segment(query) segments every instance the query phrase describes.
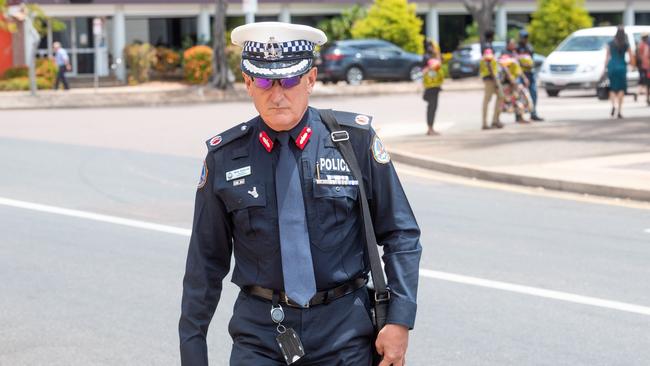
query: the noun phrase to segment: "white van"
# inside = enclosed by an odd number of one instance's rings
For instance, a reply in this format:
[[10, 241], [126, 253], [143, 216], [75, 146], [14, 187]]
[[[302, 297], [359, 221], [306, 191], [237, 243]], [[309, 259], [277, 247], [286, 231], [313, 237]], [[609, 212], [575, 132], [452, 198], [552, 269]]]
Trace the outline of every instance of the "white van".
[[[617, 27], [611, 26], [582, 29], [573, 33], [568, 37], [548, 56], [543, 64], [539, 74], [540, 87], [545, 89], [548, 95], [552, 97], [557, 96], [561, 90], [572, 89], [595, 90], [605, 70], [606, 46], [614, 37]], [[636, 52], [636, 45], [639, 41], [642, 33], [650, 33], [650, 26], [626, 26], [625, 30], [628, 40], [633, 52]], [[639, 80], [638, 70], [628, 65], [628, 85], [636, 85]]]

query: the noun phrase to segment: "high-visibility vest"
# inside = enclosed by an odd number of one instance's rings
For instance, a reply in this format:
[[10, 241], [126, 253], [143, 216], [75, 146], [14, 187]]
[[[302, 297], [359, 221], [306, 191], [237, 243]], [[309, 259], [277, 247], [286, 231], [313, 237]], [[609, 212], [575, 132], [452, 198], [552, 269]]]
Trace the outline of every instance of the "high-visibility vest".
[[437, 71], [430, 69], [424, 73], [423, 78], [423, 84], [426, 89], [437, 87], [439, 87], [443, 84], [444, 80], [444, 75], [441, 69]]
[[[480, 61], [479, 68], [481, 78], [490, 77], [496, 77], [498, 69], [496, 60], [493, 58], [492, 60], [488, 61], [484, 58], [483, 57]], [[490, 75], [490, 66], [492, 68], [492, 72]]]

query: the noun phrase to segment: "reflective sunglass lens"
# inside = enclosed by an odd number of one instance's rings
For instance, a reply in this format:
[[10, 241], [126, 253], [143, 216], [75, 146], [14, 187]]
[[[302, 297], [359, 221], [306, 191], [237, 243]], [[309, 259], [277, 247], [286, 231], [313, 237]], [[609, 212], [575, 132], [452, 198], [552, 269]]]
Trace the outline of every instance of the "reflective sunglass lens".
[[270, 89], [273, 84], [273, 79], [261, 78], [255, 78], [254, 81], [255, 85], [260, 88], [263, 89]]
[[280, 79], [280, 83], [282, 87], [286, 89], [291, 88], [299, 84], [300, 82], [301, 76], [295, 76], [288, 78]]

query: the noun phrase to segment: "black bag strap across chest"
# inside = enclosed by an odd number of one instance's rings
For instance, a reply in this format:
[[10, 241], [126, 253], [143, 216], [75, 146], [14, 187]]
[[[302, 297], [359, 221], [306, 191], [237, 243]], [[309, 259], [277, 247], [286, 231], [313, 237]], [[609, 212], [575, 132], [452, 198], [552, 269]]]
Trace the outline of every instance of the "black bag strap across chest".
[[366, 244], [366, 251], [369, 259], [372, 279], [374, 284], [375, 298], [375, 302], [384, 302], [389, 300], [390, 294], [387, 288], [385, 276], [381, 263], [378, 246], [371, 215], [361, 169], [358, 162], [352, 145], [349, 138], [349, 134], [339, 125], [333, 112], [329, 109], [319, 109], [320, 116], [323, 121], [332, 135], [332, 140], [336, 145], [351, 171], [352, 175], [358, 182], [360, 200], [359, 200]]

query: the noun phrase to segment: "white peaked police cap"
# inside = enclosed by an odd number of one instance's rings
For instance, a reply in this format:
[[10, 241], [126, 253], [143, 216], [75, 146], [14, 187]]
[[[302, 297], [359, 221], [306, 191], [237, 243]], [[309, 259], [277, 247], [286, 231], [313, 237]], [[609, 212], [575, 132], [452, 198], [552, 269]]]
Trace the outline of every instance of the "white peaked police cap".
[[243, 72], [252, 77], [276, 79], [300, 75], [310, 70], [313, 64], [315, 46], [324, 44], [327, 40], [326, 35], [320, 30], [309, 26], [278, 22], [262, 22], [248, 24], [235, 28], [230, 35], [232, 43], [242, 47], [242, 57], [241, 68]]

